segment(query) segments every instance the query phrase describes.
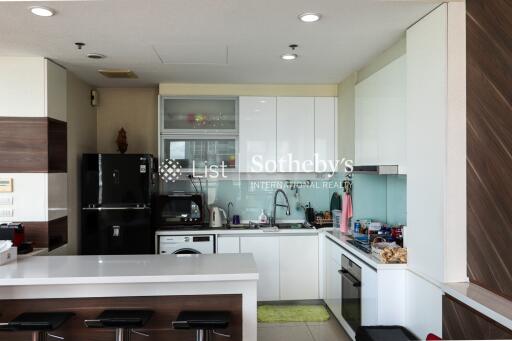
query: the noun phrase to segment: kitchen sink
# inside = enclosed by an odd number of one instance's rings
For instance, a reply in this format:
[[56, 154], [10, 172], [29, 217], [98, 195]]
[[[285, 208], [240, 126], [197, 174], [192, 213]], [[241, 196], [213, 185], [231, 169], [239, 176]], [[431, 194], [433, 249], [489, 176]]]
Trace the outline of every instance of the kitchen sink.
[[[234, 230], [264, 229], [268, 229], [272, 227], [266, 224], [252, 223], [250, 224], [249, 224], [230, 225], [229, 229]], [[307, 225], [303, 223], [279, 223], [274, 225], [279, 229], [310, 229], [314, 228], [310, 225]]]
[[311, 229], [314, 227], [308, 226], [307, 226], [303, 223], [280, 223], [275, 225], [280, 229]]

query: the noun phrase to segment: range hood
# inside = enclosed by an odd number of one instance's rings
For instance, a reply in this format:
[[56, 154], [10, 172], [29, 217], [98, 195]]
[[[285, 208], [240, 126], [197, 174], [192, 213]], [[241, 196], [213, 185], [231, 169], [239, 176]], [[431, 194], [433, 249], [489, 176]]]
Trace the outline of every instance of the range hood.
[[374, 165], [370, 166], [354, 166], [353, 169], [353, 173], [360, 174], [366, 174], [387, 175], [397, 175], [398, 173], [398, 165]]

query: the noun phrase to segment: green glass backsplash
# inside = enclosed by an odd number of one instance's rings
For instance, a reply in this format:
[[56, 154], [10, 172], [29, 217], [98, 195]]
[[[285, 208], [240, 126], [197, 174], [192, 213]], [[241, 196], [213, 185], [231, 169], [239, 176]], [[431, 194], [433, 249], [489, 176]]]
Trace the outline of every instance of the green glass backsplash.
[[[227, 202], [232, 202], [231, 214], [239, 214], [242, 221], [257, 220], [262, 208], [269, 217], [272, 209], [273, 194], [277, 188], [282, 188], [286, 193], [290, 202], [291, 216], [285, 216], [285, 208], [277, 207], [277, 220], [304, 220], [304, 210], [302, 206], [310, 202], [313, 208], [318, 211], [330, 210], [330, 198], [335, 191], [343, 195], [341, 187], [342, 175], [337, 175], [331, 180], [313, 180], [310, 185], [300, 188], [298, 193], [286, 186], [286, 181], [274, 180], [270, 181], [244, 180], [233, 180], [203, 181], [203, 190], [207, 195], [209, 205], [215, 205], [227, 210]], [[352, 191], [354, 219], [369, 218], [393, 224], [406, 224], [406, 176], [384, 176], [361, 174], [353, 174], [353, 193]], [[189, 181], [180, 181], [164, 186], [163, 192], [176, 190], [187, 191], [194, 191]], [[278, 202], [283, 202], [283, 198], [279, 195]], [[301, 182], [299, 179], [293, 182]], [[197, 181], [195, 185], [199, 188]]]
[[406, 175], [388, 175], [388, 176], [364, 174], [354, 174], [353, 179], [353, 203], [354, 219], [369, 218], [391, 224], [406, 224]]
[[[276, 189], [280, 188], [284, 190], [289, 200], [291, 216], [285, 216], [285, 208], [277, 207], [277, 220], [304, 220], [304, 212], [303, 205], [310, 202], [314, 209], [318, 211], [330, 210], [330, 198], [331, 192], [329, 188], [331, 181], [325, 180], [312, 180], [311, 184], [299, 189], [298, 193], [286, 186], [286, 181], [273, 181], [268, 180], [264, 181], [254, 180], [210, 180], [207, 182], [203, 182], [203, 191], [207, 193], [208, 205], [213, 205], [221, 207], [227, 211], [227, 206], [230, 201], [234, 205], [230, 209], [231, 215], [236, 214], [240, 215], [241, 220], [245, 221], [249, 220], [256, 221], [260, 214], [263, 208], [267, 217], [271, 215], [273, 196]], [[163, 192], [174, 191], [172, 190], [192, 191], [194, 190], [189, 181], [178, 181], [175, 183], [166, 185]], [[278, 198], [278, 203], [284, 203], [284, 199], [280, 194]], [[300, 180], [294, 180], [294, 182], [303, 182]], [[197, 181], [195, 185], [199, 188]]]

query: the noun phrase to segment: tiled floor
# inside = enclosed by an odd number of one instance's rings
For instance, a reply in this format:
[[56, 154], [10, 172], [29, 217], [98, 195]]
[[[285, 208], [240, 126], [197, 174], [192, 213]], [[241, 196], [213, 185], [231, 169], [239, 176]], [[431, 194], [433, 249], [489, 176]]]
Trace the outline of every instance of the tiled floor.
[[349, 337], [335, 319], [332, 315], [329, 320], [325, 322], [299, 323], [282, 323], [278, 324], [260, 323], [258, 326], [258, 341], [284, 341], [288, 340], [293, 341], [350, 341]]

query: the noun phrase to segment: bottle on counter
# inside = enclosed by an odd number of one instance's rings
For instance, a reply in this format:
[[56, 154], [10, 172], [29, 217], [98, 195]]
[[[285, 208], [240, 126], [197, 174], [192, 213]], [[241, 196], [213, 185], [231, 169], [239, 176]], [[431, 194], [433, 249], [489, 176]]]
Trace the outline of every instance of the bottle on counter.
[[268, 222], [268, 218], [265, 214], [264, 210], [262, 208], [261, 213], [259, 216], [259, 219], [258, 220], [260, 224], [267, 224]]
[[354, 224], [354, 234], [360, 233], [361, 228], [361, 224], [359, 220], [355, 220], [357, 221]]

